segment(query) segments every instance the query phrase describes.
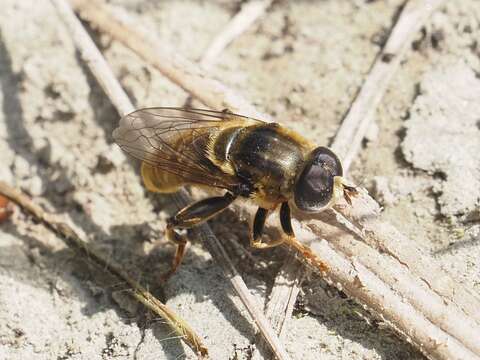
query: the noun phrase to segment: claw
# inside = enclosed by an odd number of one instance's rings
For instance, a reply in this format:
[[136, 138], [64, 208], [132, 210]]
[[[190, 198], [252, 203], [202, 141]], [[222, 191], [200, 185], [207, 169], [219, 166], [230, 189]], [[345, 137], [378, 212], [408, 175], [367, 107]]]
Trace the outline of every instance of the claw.
[[346, 184], [346, 180], [340, 176], [336, 176], [334, 179], [334, 194], [331, 201], [331, 205], [337, 204], [343, 197], [347, 203], [351, 206], [352, 204], [352, 198], [358, 194], [357, 188]]
[[357, 189], [354, 187], [347, 185], [343, 184], [343, 191], [344, 197], [347, 203], [351, 206], [352, 204], [351, 198], [356, 196], [358, 193]]
[[281, 238], [268, 243], [264, 243], [260, 241], [251, 241], [251, 246], [254, 248], [259, 249], [263, 249], [275, 247], [280, 245], [285, 242], [286, 238], [282, 236]]

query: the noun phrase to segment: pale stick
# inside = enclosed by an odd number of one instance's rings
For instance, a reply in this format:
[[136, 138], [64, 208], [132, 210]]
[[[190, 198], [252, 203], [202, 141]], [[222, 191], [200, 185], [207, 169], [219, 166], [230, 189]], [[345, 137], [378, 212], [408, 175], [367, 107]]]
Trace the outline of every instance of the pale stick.
[[272, 2], [272, 0], [250, 0], [250, 1], [243, 3], [240, 10], [216, 36], [205, 51], [200, 61], [200, 65], [206, 69], [208, 69], [214, 65], [223, 50], [235, 39], [247, 30], [257, 19], [263, 15]]

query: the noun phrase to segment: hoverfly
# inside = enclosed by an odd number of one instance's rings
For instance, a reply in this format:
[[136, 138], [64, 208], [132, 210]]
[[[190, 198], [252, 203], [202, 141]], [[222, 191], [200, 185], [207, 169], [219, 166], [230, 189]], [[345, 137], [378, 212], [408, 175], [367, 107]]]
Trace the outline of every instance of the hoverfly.
[[337, 156], [326, 147], [318, 147], [295, 132], [277, 123], [269, 123], [224, 111], [162, 107], [141, 109], [124, 116], [113, 133], [116, 143], [129, 154], [142, 161], [141, 172], [144, 184], [150, 192], [171, 193], [186, 185], [203, 186], [226, 190], [225, 195], [212, 197], [196, 202], [180, 210], [167, 220], [166, 237], [178, 245], [170, 274], [178, 267], [185, 253], [186, 238], [175, 230], [187, 229], [206, 221], [223, 211], [237, 198], [246, 198], [254, 202], [258, 207], [250, 234], [250, 245], [256, 248], [266, 248], [279, 245], [284, 241], [284, 237], [266, 244], [260, 240], [267, 215], [280, 205], [280, 222], [285, 235], [294, 237], [290, 213], [290, 203], [303, 212], [318, 212], [333, 205], [342, 197], [349, 203], [356, 190], [344, 183], [342, 166]]

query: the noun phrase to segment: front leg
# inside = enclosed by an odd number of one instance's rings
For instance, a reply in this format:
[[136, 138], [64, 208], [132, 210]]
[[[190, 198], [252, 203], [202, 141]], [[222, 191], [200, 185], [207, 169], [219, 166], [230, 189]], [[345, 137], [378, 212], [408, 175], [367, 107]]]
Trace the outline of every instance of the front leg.
[[261, 235], [262, 235], [266, 219], [268, 214], [268, 210], [263, 208], [259, 207], [255, 216], [252, 230], [251, 234], [250, 243], [251, 246], [258, 249], [262, 249], [269, 248], [277, 246], [281, 244], [286, 240], [283, 236], [278, 239], [269, 243], [262, 243], [260, 239]]
[[185, 236], [179, 234], [175, 229], [187, 229], [200, 224], [208, 220], [226, 209], [237, 197], [229, 193], [228, 193], [221, 197], [213, 197], [201, 200], [187, 206], [180, 210], [173, 216], [167, 220], [166, 235], [167, 239], [177, 244], [177, 248], [171, 269], [161, 277], [165, 280], [174, 273], [180, 264], [185, 254], [185, 251], [187, 240]]
[[295, 237], [295, 236], [291, 222], [291, 211], [288, 202], [284, 202], [281, 206], [280, 213], [280, 220], [282, 228], [286, 235], [290, 237]]
[[[272, 242], [268, 243], [262, 243], [259, 239], [262, 235], [265, 222], [268, 214], [268, 210], [259, 207], [255, 216], [251, 238], [250, 243], [252, 247], [261, 249], [274, 247], [280, 245], [285, 242], [286, 238], [282, 236], [278, 239]], [[291, 222], [291, 211], [288, 202], [284, 202], [281, 206], [280, 211], [280, 220], [282, 229], [287, 236], [291, 238], [295, 237], [293, 229]]]

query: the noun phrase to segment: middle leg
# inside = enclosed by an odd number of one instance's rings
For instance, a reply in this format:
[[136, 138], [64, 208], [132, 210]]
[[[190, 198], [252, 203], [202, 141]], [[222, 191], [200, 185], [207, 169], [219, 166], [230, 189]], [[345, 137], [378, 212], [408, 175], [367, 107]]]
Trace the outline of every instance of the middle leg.
[[280, 213], [280, 220], [282, 228], [286, 235], [290, 237], [295, 237], [295, 236], [291, 222], [291, 211], [288, 202], [284, 202], [281, 206]]

